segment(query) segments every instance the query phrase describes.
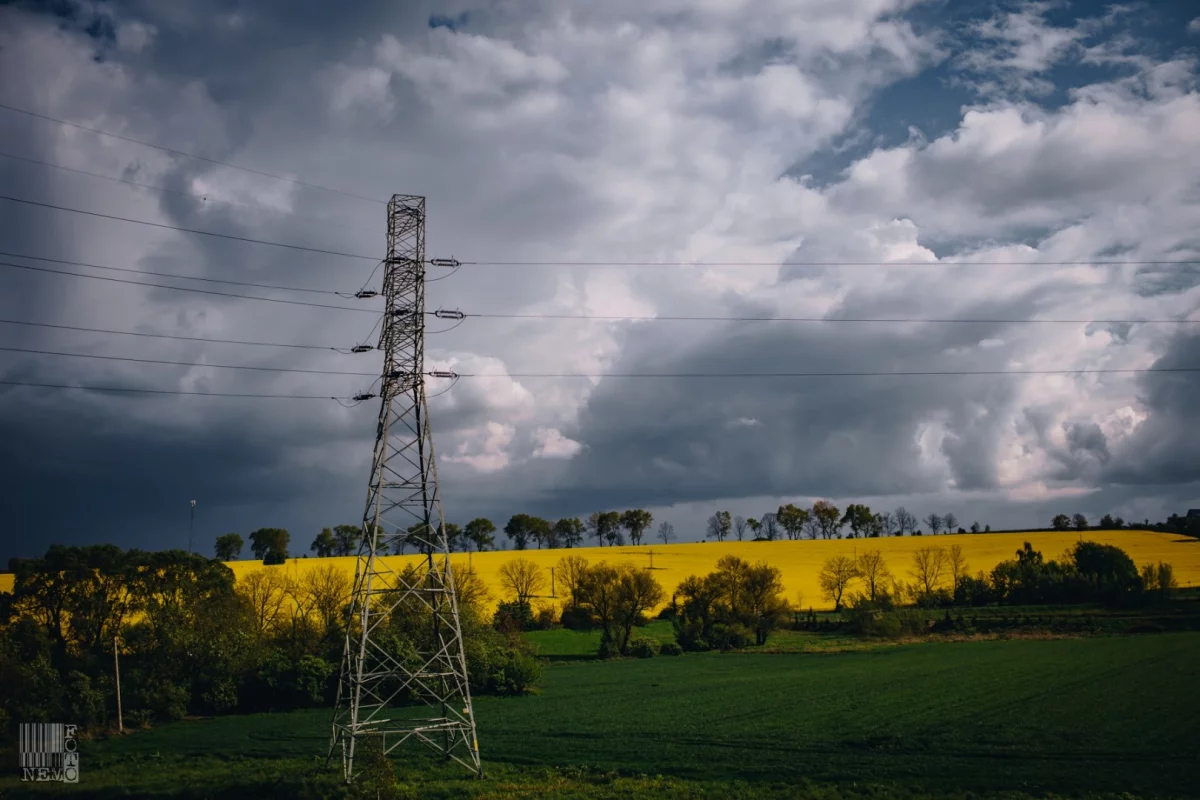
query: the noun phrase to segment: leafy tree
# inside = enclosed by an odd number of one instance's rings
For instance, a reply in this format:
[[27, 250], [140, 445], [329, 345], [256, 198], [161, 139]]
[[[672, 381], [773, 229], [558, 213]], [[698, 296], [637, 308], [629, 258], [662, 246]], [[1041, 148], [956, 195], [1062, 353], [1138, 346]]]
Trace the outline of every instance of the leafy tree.
[[779, 507], [774, 516], [778, 523], [784, 530], [788, 540], [796, 540], [800, 538], [804, 525], [811, 517], [810, 511], [799, 508], [790, 503]]
[[653, 518], [651, 513], [643, 509], [632, 509], [621, 513], [620, 524], [629, 534], [631, 542], [635, 545], [640, 545], [644, 531], [652, 524]]
[[488, 518], [476, 518], [468, 522], [465, 529], [465, 538], [475, 545], [477, 551], [481, 552], [494, 546], [494, 535], [496, 531], [495, 525]]
[[601, 655], [612, 653], [628, 654], [632, 628], [642, 619], [644, 614], [662, 601], [665, 595], [661, 586], [648, 571], [638, 569], [628, 564], [612, 566], [602, 562], [586, 569], [578, 591], [581, 603], [594, 617], [602, 630]]
[[1102, 530], [1117, 528], [1115, 520], [1111, 514], [1105, 514], [1100, 521], [1097, 527]]
[[326, 527], [318, 534], [309, 547], [319, 557], [323, 558], [332, 556], [336, 549], [337, 545], [336, 539], [331, 529]]
[[1087, 517], [1081, 513], [1075, 513], [1072, 518], [1072, 523], [1075, 529], [1079, 531], [1086, 530], [1089, 526]]
[[878, 538], [885, 535], [885, 527], [884, 514], [880, 513], [876, 513], [871, 515], [869, 523], [866, 529], [867, 536], [873, 538]]
[[544, 591], [546, 587], [546, 579], [542, 571], [535, 563], [523, 558], [518, 558], [509, 561], [499, 568], [499, 585], [512, 595], [517, 603], [528, 603], [531, 598]]
[[260, 559], [266, 564], [282, 564], [287, 560], [290, 535], [287, 530], [279, 528], [260, 528], [249, 535], [252, 551], [256, 558]]
[[546, 520], [523, 513], [519, 513], [512, 516], [504, 529], [505, 534], [514, 544], [514, 550], [524, 550], [531, 539], [537, 541], [539, 548], [545, 539], [550, 526]]
[[621, 513], [616, 511], [595, 513], [595, 535], [603, 546], [604, 542], [611, 546], [624, 545], [621, 527]]
[[976, 534], [980, 532], [980, 524], [976, 521], [972, 523], [970, 529], [971, 533], [976, 533]]
[[1111, 597], [1140, 589], [1140, 576], [1136, 566], [1130, 557], [1122, 550], [1116, 546], [1084, 541], [1075, 544], [1072, 550], [1072, 560], [1079, 575], [1098, 596]]
[[229, 533], [217, 537], [215, 544], [215, 556], [218, 560], [225, 561], [231, 561], [239, 558], [244, 545], [242, 537], [237, 533]]
[[887, 582], [892, 577], [880, 550], [868, 550], [859, 555], [857, 566], [859, 575], [866, 585], [868, 599], [874, 603], [885, 589]]
[[868, 534], [873, 524], [873, 515], [869, 507], [863, 504], [851, 503], [847, 507], [840, 521], [840, 525], [848, 525], [851, 530], [851, 538], [860, 538]]
[[356, 554], [362, 535], [362, 530], [359, 526], [343, 524], [333, 527], [333, 534], [336, 541], [335, 555], [344, 557]]
[[841, 515], [839, 509], [829, 501], [823, 500], [817, 500], [811, 510], [812, 517], [818, 525], [822, 538], [826, 539], [837, 538], [841, 527]]
[[762, 526], [761, 522], [757, 519], [752, 517], [746, 520], [746, 526], [750, 531], [753, 539], [758, 539], [759, 537]]
[[840, 611], [844, 594], [851, 581], [859, 576], [859, 570], [854, 560], [846, 556], [835, 556], [826, 560], [818, 574], [818, 581], [824, 597], [835, 603], [835, 611]]
[[926, 596], [932, 593], [938, 588], [942, 574], [946, 567], [946, 553], [941, 547], [933, 546], [927, 546], [914, 551], [910, 573], [918, 585], [918, 587]]
[[563, 518], [556, 521], [554, 525], [554, 534], [559, 544], [567, 549], [582, 545], [585, 528], [583, 522], [577, 517], [572, 518]]
[[924, 521], [933, 535], [938, 535], [943, 527], [944, 521], [940, 515], [932, 513], [926, 517]]
[[464, 550], [468, 549], [462, 529], [456, 523], [443, 522], [444, 530], [448, 549], [452, 552], [456, 551], [460, 547]]
[[1157, 564], [1151, 563], [1144, 564], [1141, 571], [1141, 577], [1144, 589], [1148, 592], [1153, 592], [1168, 600], [1178, 587], [1178, 583], [1174, 575], [1172, 566], [1168, 563], [1158, 562]]
[[947, 533], [952, 533], [959, 527], [957, 517], [952, 513], [948, 513], [942, 518], [943, 524]]
[[761, 526], [762, 537], [768, 541], [776, 541], [779, 537], [779, 530], [780, 526], [777, 517], [777, 512], [766, 512], [761, 519]]
[[707, 523], [706, 538], [715, 538], [718, 542], [722, 542], [729, 536], [732, 524], [729, 511], [717, 511], [708, 519]]
[[1057, 514], [1052, 521], [1052, 526], [1055, 531], [1064, 531], [1069, 530], [1071, 523], [1071, 519], [1065, 514]]
[[737, 541], [743, 541], [748, 526], [746, 518], [738, 516], [733, 519], [733, 528]]
[[674, 527], [670, 522], [663, 521], [658, 528], [657, 536], [664, 544], [668, 544], [677, 537], [676, 535]]

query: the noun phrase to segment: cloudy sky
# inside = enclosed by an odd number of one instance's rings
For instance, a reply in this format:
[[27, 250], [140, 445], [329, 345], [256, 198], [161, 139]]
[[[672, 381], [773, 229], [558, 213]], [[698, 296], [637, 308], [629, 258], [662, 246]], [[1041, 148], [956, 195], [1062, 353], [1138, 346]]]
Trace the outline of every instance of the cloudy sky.
[[[1187, 3], [979, 2], [900, 0], [610, 0], [606, 2], [208, 2], [58, 0], [0, 6], [0, 104], [209, 158], [205, 162], [0, 108], [0, 196], [365, 257], [354, 258], [234, 241], [0, 199], [0, 342], [10, 348], [208, 364], [358, 372], [378, 371], [379, 355], [333, 353], [368, 339], [380, 302], [140, 275], [50, 261], [351, 293], [363, 286], [384, 249], [385, 200], [395, 193], [427, 196], [429, 256], [533, 265], [468, 265], [428, 287], [428, 305], [472, 313], [589, 316], [817, 317], [828, 321], [481, 319], [432, 325], [427, 365], [470, 375], [430, 402], [447, 519], [529, 512], [549, 517], [642, 506], [692, 540], [715, 509], [756, 517], [784, 502], [855, 501], [1007, 527], [1045, 524], [1058, 511], [1157, 519], [1200, 502], [1200, 374], [1194, 372], [737, 378], [622, 378], [625, 373], [914, 372], [1177, 369], [1200, 366], [1200, 267], [1200, 243], [1200, 20]], [[206, 551], [219, 533], [282, 525], [302, 549], [320, 528], [361, 518], [378, 405], [315, 400], [109, 393], [0, 385], [0, 556], [39, 554], [49, 542], [187, 546], [190, 500], [197, 500], [196, 541]], [[0, 351], [0, 381], [206, 392], [348, 397], [371, 386], [368, 377], [172, 365]], [[311, 345], [312, 349], [225, 344], [14, 325], [14, 321], [202, 338]], [[350, 307], [343, 311], [78, 277], [63, 272]], [[520, 374], [567, 372], [600, 378], [536, 378]]]

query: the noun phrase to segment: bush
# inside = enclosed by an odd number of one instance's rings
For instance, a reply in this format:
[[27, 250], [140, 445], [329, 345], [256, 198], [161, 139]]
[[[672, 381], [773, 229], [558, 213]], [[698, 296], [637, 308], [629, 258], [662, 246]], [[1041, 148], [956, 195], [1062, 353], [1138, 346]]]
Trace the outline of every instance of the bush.
[[660, 645], [659, 654], [665, 656], [679, 656], [683, 654], [683, 649], [675, 642], [664, 642]]
[[499, 604], [493, 618], [493, 627], [504, 633], [514, 633], [533, 630], [535, 626], [534, 614], [530, 603], [513, 601], [514, 602], [503, 602]]
[[658, 655], [661, 646], [659, 642], [653, 638], [640, 636], [633, 639], [629, 646], [629, 651], [631, 655], [640, 658], [650, 658]]
[[555, 610], [553, 606], [547, 606], [537, 610], [533, 624], [533, 628], [537, 630], [550, 630], [557, 622]]
[[868, 606], [864, 606], [846, 611], [848, 624], [852, 632], [871, 637], [892, 639], [923, 634], [928, 630], [927, 622], [922, 614], [912, 609], [898, 609], [886, 611]]
[[673, 621], [677, 616], [677, 611], [672, 605], [668, 604], [654, 617], [659, 620]]
[[607, 635], [603, 635], [598, 650], [598, 656], [602, 659], [607, 659], [616, 657], [620, 655], [619, 648], [615, 641]]
[[754, 642], [754, 634], [744, 625], [737, 623], [729, 624], [719, 623], [712, 626], [712, 646], [723, 651], [745, 648]]
[[103, 721], [105, 709], [105, 701], [102, 693], [93, 687], [90, 679], [84, 672], [72, 671], [66, 674], [66, 694], [65, 692], [67, 718], [85, 730], [95, 727]]
[[591, 631], [594, 627], [594, 622], [588, 610], [582, 607], [574, 605], [566, 605], [561, 612], [560, 620], [563, 627], [571, 630], [584, 631]]
[[532, 692], [541, 676], [542, 666], [534, 654], [532, 646], [520, 635], [502, 635], [483, 627], [465, 640], [469, 680], [474, 694], [517, 695]]

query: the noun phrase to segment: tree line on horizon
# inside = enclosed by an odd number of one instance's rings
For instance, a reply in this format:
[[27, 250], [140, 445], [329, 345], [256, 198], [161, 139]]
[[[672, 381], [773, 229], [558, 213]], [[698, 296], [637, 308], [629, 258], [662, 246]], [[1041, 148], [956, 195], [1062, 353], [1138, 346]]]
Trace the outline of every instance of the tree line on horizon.
[[[874, 512], [865, 504], [850, 503], [843, 511], [828, 500], [819, 500], [806, 509], [790, 503], [763, 514], [761, 518], [733, 516], [727, 511], [717, 511], [706, 520], [705, 539], [717, 540], [760, 541], [923, 536], [922, 524], [933, 536], [945, 533], [993, 533], [991, 526], [973, 522], [968, 529], [960, 526], [956, 514], [930, 514], [920, 521], [902, 505], [893, 511]], [[514, 514], [501, 530], [488, 518], [475, 518], [463, 526], [448, 522], [444, 525], [450, 551], [495, 550], [497, 534], [502, 533], [514, 550], [577, 548], [590, 538], [599, 546], [641, 545], [653, 522], [653, 514], [643, 508], [620, 511], [593, 512], [588, 518], [566, 517], [554, 521], [524, 513]], [[1200, 538], [1200, 517], [1172, 514], [1165, 523], [1129, 523], [1106, 513], [1094, 527], [1083, 513], [1055, 515], [1047, 531], [1141, 529], [1183, 534]], [[362, 540], [361, 526], [345, 524], [321, 529], [308, 548], [318, 557], [349, 556], [357, 554]], [[265, 564], [281, 564], [289, 558], [290, 532], [281, 528], [259, 528], [247, 536], [253, 556]], [[246, 543], [238, 532], [217, 536], [214, 551], [220, 561], [239, 559]], [[401, 536], [389, 537], [398, 556], [423, 546], [425, 523], [415, 523]], [[663, 520], [654, 535], [666, 545], [678, 539], [674, 525]], [[390, 554], [386, 544], [381, 543], [378, 554]]]

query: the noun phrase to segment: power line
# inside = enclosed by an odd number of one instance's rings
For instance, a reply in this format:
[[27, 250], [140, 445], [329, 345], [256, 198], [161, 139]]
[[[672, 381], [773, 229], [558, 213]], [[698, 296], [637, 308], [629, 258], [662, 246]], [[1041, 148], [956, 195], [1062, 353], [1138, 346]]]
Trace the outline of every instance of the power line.
[[943, 266], [1138, 266], [1161, 265], [1200, 265], [1200, 259], [1189, 260], [1140, 260], [1126, 261], [1104, 260], [1068, 261], [950, 261], [906, 262], [796, 261], [786, 262], [772, 261], [766, 262], [744, 261], [716, 262], [665, 262], [633, 261], [625, 262], [603, 261], [461, 261], [461, 265], [482, 266], [576, 266], [599, 267], [813, 267], [875, 266], [879, 267], [908, 266], [938, 267]]
[[0, 108], [108, 137], [156, 149], [164, 152], [230, 168], [317, 190], [326, 191], [353, 198], [386, 206], [385, 201], [274, 174], [158, 145], [71, 122], [6, 104], [0, 102]]
[[[474, 313], [438, 310], [425, 315], [451, 319], [479, 318], [484, 319], [629, 321], [797, 322], [808, 323], [873, 323], [984, 324], [1200, 324], [1200, 320], [1180, 319], [1056, 319], [872, 318], [775, 317], [757, 316], [668, 316], [532, 314]], [[263, 297], [91, 275], [9, 262], [0, 262], [0, 266], [135, 285], [243, 299], [362, 313], [380, 313], [376, 310]], [[337, 291], [243, 282], [92, 264], [85, 262], [9, 253], [0, 251], [0, 255], [121, 272], [279, 290], [341, 295]]]
[[65, 384], [51, 384], [47, 383], [0, 380], [0, 385], [71, 390], [140, 393], [163, 395], [185, 395], [217, 397], [272, 399], [337, 400], [341, 399], [333, 396], [313, 395], [232, 393], [190, 391], [180, 390], [163, 390], [143, 388], [95, 386], [81, 386]]
[[681, 379], [697, 378], [714, 379], [850, 377], [999, 375], [1053, 375], [1139, 373], [1200, 373], [1200, 367], [1189, 368], [1159, 368], [1052, 370], [938, 371], [854, 372], [784, 372], [762, 373], [530, 373], [482, 374], [453, 374], [449, 377], [474, 378], [628, 378]]
[[91, 216], [111, 220], [214, 237], [236, 241], [266, 245], [295, 250], [362, 260], [378, 261], [377, 257], [321, 249], [214, 232], [111, 215], [20, 198], [0, 195], [0, 199], [18, 203]]
[[163, 365], [258, 371], [366, 377], [377, 377], [379, 372], [363, 372], [328, 370], [320, 370], [243, 365], [210, 364], [206, 363], [162, 360], [94, 354], [73, 353], [26, 348], [0, 346], [0, 351], [19, 353], [104, 360]]
[[336, 290], [317, 289], [237, 281], [225, 279], [218, 279], [172, 273], [108, 266], [68, 260], [14, 253], [0, 251], [0, 256], [13, 257], [54, 263], [75, 265], [98, 269], [169, 278], [181, 280], [187, 280], [259, 288], [319, 294], [329, 294], [341, 296]]
[[754, 322], [806, 322], [829, 323], [934, 323], [947, 324], [968, 323], [991, 324], [1027, 324], [1036, 323], [1081, 324], [1200, 324], [1200, 320], [1178, 319], [1137, 319], [1115, 320], [1090, 319], [990, 319], [940, 318], [844, 318], [798, 317], [734, 316], [623, 316], [544, 314], [511, 314], [465, 313], [464, 317], [506, 319], [557, 320], [658, 321], [721, 321]]
[[0, 319], [0, 324], [6, 324], [27, 326], [95, 333], [132, 336], [151, 338], [252, 346], [258, 346], [315, 350], [332, 350], [336, 352], [340, 352], [339, 348], [328, 346], [236, 340], [151, 333], [114, 330], [27, 321]]
[[198, 199], [206, 203], [212, 203], [246, 209], [262, 211], [286, 217], [293, 217], [299, 219], [308, 219], [321, 224], [344, 229], [373, 233], [378, 232], [368, 228], [341, 224], [330, 220], [272, 208], [262, 204], [250, 204], [212, 198], [197, 193], [183, 191], [103, 174], [19, 155], [0, 151], [0, 156], [28, 163], [89, 176], [165, 193]]
[[[19, 269], [133, 285], [241, 299], [252, 300], [282, 304], [363, 313], [379, 314], [379, 311], [365, 308], [359, 308], [255, 296], [189, 287], [176, 286], [104, 276], [90, 275], [45, 267], [5, 262], [0, 262], [0, 266]], [[62, 262], [84, 266], [89, 266], [103, 269], [107, 268], [76, 262]]]

